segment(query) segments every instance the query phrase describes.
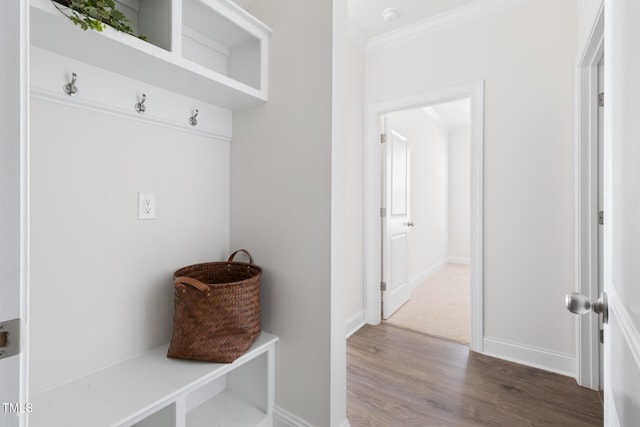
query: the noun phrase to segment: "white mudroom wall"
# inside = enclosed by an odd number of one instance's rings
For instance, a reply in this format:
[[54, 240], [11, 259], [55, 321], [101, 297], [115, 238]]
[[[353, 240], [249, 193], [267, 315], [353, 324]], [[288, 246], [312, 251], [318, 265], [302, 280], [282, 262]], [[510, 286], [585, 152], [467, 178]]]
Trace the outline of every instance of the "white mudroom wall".
[[[226, 258], [229, 250], [229, 143], [160, 126], [33, 98], [31, 106], [31, 207], [30, 393], [34, 394], [129, 358], [168, 341], [171, 335], [173, 312], [173, 272], [181, 266]], [[137, 220], [137, 191], [156, 193], [157, 220]]]
[[[33, 109], [33, 211], [38, 211], [33, 217], [33, 292], [40, 293], [32, 303], [33, 319], [32, 359], [35, 386], [32, 393], [132, 356], [169, 339], [172, 313], [172, 271], [187, 264], [225, 258], [230, 248], [247, 247], [264, 270], [261, 292], [262, 328], [280, 336], [277, 352], [275, 425], [346, 426], [346, 353], [345, 328], [347, 197], [359, 189], [345, 190], [348, 180], [346, 139], [347, 33], [345, 1], [298, 3], [281, 0], [254, 0], [249, 11], [274, 29], [268, 52], [269, 101], [265, 103], [254, 102], [267, 94], [230, 94], [255, 107], [233, 113], [233, 137], [230, 143], [78, 108], [36, 100]], [[138, 190], [157, 194], [158, 220], [136, 220]], [[60, 354], [46, 360], [44, 349], [62, 348]], [[200, 90], [196, 76], [189, 75], [190, 89]], [[176, 119], [184, 127], [191, 109]], [[147, 107], [157, 106], [155, 97], [148, 96]], [[227, 108], [235, 108], [233, 100], [225, 100]], [[49, 315], [63, 310], [61, 317]], [[54, 92], [64, 84], [56, 82]], [[202, 87], [203, 96], [211, 88]]]

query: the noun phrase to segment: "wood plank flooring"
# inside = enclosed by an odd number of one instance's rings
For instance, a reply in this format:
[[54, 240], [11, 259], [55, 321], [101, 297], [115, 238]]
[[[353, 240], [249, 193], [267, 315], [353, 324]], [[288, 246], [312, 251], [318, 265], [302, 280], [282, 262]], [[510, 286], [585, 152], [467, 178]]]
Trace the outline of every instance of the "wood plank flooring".
[[598, 393], [578, 386], [574, 379], [471, 352], [467, 346], [417, 333], [385, 324], [374, 326], [364, 326], [347, 340], [347, 389], [348, 401], [347, 414], [351, 427], [373, 426], [378, 427], [400, 427], [409, 426], [432, 427], [496, 426], [514, 427], [523, 426], [601, 426], [603, 422], [603, 409]]

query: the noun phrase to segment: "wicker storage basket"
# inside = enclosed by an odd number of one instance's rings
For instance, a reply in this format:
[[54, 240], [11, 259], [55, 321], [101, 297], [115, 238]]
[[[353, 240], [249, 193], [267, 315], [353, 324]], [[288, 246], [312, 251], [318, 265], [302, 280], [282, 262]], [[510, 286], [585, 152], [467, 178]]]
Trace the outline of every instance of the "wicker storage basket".
[[[173, 333], [167, 356], [171, 358], [175, 358], [227, 363], [232, 362], [246, 351], [260, 334], [260, 316], [259, 285], [262, 269], [254, 264], [251, 255], [244, 249], [232, 253], [227, 262], [215, 262], [199, 264], [181, 268], [174, 273], [175, 287]], [[249, 257], [249, 263], [234, 262], [234, 257], [239, 252], [245, 252]]]

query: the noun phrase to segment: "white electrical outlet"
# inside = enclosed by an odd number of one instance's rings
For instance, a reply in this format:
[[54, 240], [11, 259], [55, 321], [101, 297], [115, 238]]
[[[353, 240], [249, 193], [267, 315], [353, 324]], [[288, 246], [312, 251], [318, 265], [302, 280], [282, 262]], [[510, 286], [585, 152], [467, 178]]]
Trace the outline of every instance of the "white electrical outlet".
[[138, 192], [138, 219], [156, 219], [156, 193], [148, 193]]

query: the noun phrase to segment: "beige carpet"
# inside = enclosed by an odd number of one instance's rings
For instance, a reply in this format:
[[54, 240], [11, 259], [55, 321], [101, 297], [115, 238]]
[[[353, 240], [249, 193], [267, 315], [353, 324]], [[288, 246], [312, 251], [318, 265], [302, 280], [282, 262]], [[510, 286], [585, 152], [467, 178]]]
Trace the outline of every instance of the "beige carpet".
[[462, 343], [469, 344], [470, 338], [470, 266], [455, 264], [449, 264], [414, 289], [411, 295], [411, 299], [392, 315], [386, 322], [390, 324], [434, 336]]

